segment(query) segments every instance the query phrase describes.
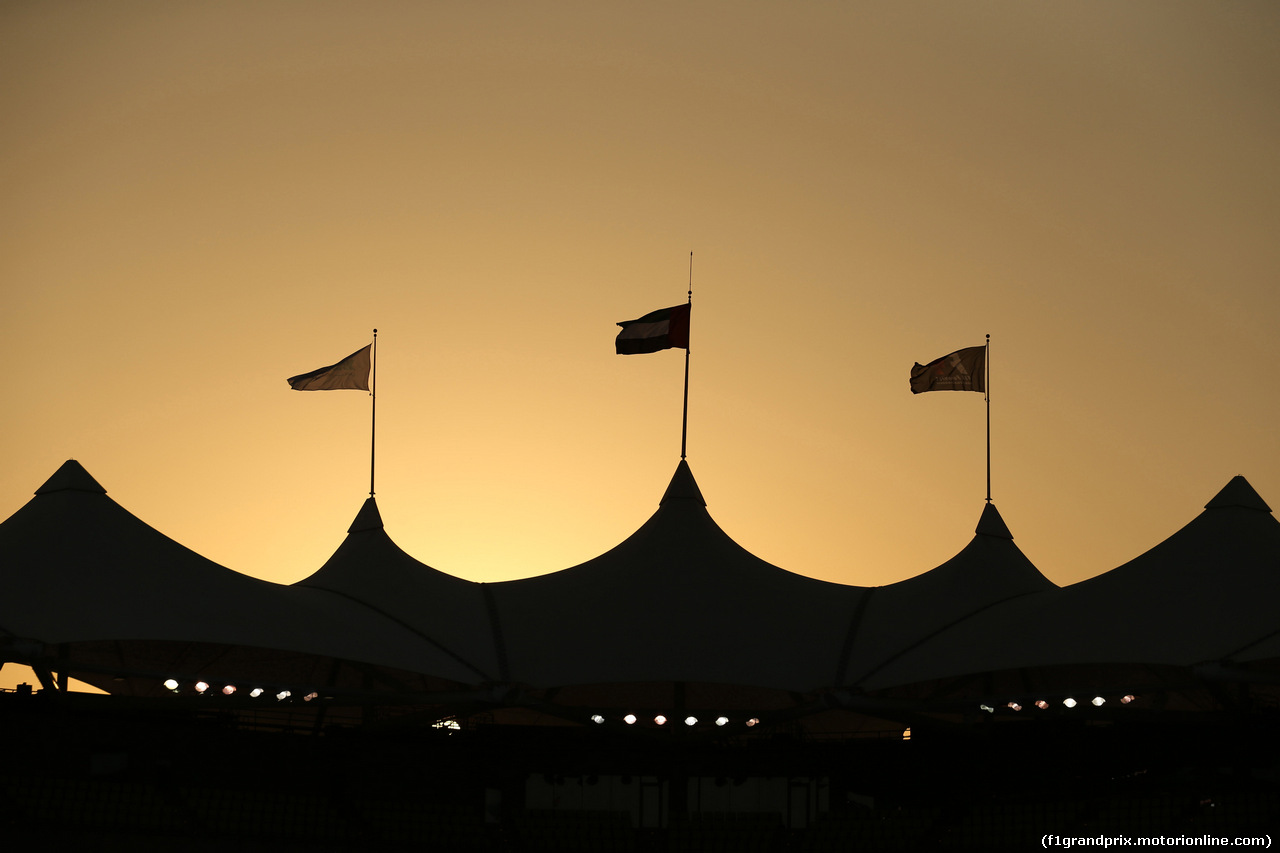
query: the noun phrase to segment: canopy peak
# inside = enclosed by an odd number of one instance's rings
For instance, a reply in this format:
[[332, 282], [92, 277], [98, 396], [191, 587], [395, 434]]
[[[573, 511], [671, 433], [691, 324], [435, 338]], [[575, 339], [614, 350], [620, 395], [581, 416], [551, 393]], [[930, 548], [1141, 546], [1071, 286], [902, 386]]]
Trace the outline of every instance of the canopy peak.
[[665, 505], [669, 500], [678, 499], [693, 500], [704, 507], [706, 503], [694, 478], [690, 468], [686, 460], [682, 459], [678, 465], [674, 475], [660, 501], [660, 505]]
[[1212, 509], [1237, 506], [1271, 513], [1271, 509], [1242, 475], [1235, 475], [1218, 494], [1205, 505], [1205, 509]]
[[364, 502], [354, 521], [348, 529], [348, 533], [355, 533], [379, 529], [383, 529], [384, 525], [374, 497], [369, 497]]
[[73, 459], [68, 459], [34, 494], [39, 495], [60, 491], [69, 490], [106, 494], [106, 490], [95, 480], [79, 462]]
[[1008, 539], [1012, 541], [1014, 537], [993, 503], [986, 503], [975, 530], [976, 534]]

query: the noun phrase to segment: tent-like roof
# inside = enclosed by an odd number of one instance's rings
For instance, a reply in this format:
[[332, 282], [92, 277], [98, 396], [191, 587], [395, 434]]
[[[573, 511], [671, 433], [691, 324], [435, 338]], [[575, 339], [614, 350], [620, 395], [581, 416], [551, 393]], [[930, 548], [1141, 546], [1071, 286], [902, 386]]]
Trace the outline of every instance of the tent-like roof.
[[985, 504], [972, 540], [959, 554], [933, 570], [898, 583], [875, 589], [857, 622], [848, 665], [843, 672], [842, 684], [860, 685], [934, 637], [1000, 603], [1056, 588], [1013, 543], [1013, 536], [993, 503]]
[[401, 626], [347, 600], [314, 590], [293, 589], [248, 577], [214, 563], [157, 532], [117, 504], [77, 461], [69, 460], [36, 493], [35, 497], [0, 525], [0, 633], [15, 641], [58, 644], [140, 640], [209, 645], [211, 649], [237, 646], [284, 651], [389, 666], [466, 682], [474, 673], [435, 646]]
[[1280, 526], [1265, 503], [1243, 477], [1236, 476], [1212, 499], [1198, 517], [1160, 544], [1126, 564], [1081, 583], [1008, 601], [948, 628], [880, 671], [867, 685], [875, 688], [977, 672], [1074, 665], [1132, 664], [1189, 667], [1216, 662], [1244, 662], [1274, 656], [1280, 615]]
[[309, 589], [335, 595], [395, 622], [467, 668], [470, 682], [495, 682], [504, 680], [484, 586], [436, 570], [405, 553], [387, 535], [374, 497], [366, 500], [340, 547], [318, 571], [294, 585], [298, 589]]
[[469, 667], [475, 680], [544, 688], [601, 684], [688, 682], [742, 685], [805, 693], [858, 681], [941, 630], [1001, 601], [1053, 587], [1020, 551], [994, 505], [986, 504], [971, 543], [952, 560], [917, 578], [876, 589], [817, 581], [770, 565], [738, 546], [712, 519], [689, 465], [681, 460], [654, 514], [637, 532], [609, 552], [576, 567], [541, 576], [495, 584], [475, 584], [435, 570], [403, 552], [386, 534], [374, 499], [367, 500], [341, 547], [320, 570], [295, 586], [331, 592], [397, 622]]
[[6, 659], [53, 658], [102, 674], [117, 670], [137, 677], [179, 666], [186, 672], [327, 673], [327, 686], [379, 683], [418, 701], [485, 702], [580, 703], [666, 685], [656, 691], [672, 697], [690, 684], [719, 701], [730, 695], [804, 713], [830, 703], [848, 708], [905, 687], [978, 675], [1085, 666], [1174, 667], [1212, 678], [1269, 678], [1280, 648], [1280, 525], [1244, 478], [1233, 479], [1190, 524], [1144, 555], [1102, 576], [1059, 590], [1021, 553], [994, 504], [985, 505], [972, 540], [954, 558], [915, 578], [878, 588], [829, 583], [788, 572], [745, 551], [716, 524], [687, 463], [681, 460], [654, 515], [614, 549], [580, 565], [541, 576], [493, 584], [476, 584], [438, 571], [406, 554], [387, 536], [375, 501], [366, 501], [337, 551], [315, 574], [289, 587], [234, 573], [170, 540], [123, 509], [73, 460], [63, 465], [22, 509], [0, 524], [0, 652]]
[[638, 682], [709, 682], [805, 691], [833, 683], [837, 675], [841, 641], [866, 589], [816, 580], [788, 572], [757, 558], [736, 544], [712, 519], [688, 464], [681, 460], [658, 509], [638, 531], [610, 551], [581, 565], [547, 575], [491, 585], [512, 679], [540, 686]]

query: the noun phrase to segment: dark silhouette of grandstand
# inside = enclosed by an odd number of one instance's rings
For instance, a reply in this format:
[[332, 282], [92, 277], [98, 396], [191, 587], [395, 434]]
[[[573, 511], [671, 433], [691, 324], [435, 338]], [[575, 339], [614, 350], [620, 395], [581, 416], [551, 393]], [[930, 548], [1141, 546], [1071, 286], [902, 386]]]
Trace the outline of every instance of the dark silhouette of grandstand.
[[[557, 851], [823, 851], [1025, 847], [1048, 835], [1254, 836], [1279, 827], [1277, 664], [1280, 635], [1280, 524], [1245, 480], [1237, 476], [1185, 527], [1131, 562], [1082, 583], [1058, 589], [1023, 555], [994, 505], [984, 504], [973, 539], [947, 563], [904, 582], [873, 588], [820, 582], [770, 565], [743, 550], [712, 521], [688, 464], [681, 461], [654, 515], [618, 547], [577, 567], [518, 581], [478, 585], [437, 571], [401, 551], [385, 532], [375, 501], [366, 501], [334, 557], [300, 584], [281, 586], [239, 575], [171, 541], [118, 506], [80, 465], [70, 460], [0, 530], [0, 655], [36, 670], [37, 686], [0, 695], [7, 742], [0, 778], [0, 824], [14, 841], [82, 843], [89, 849], [309, 849]], [[71, 676], [98, 686], [110, 696], [70, 692]]]

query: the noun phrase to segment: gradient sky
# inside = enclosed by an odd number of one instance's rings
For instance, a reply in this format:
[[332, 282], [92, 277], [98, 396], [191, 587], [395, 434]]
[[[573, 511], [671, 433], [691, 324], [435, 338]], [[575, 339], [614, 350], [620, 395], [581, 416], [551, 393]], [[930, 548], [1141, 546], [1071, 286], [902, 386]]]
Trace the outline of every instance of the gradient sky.
[[378, 336], [377, 498], [389, 535], [416, 559], [463, 578], [492, 582], [568, 568], [620, 543], [651, 515], [679, 459], [683, 351], [616, 357], [614, 323], [684, 301], [694, 252], [688, 459], [716, 522], [752, 553], [796, 573], [863, 586], [890, 583], [942, 564], [969, 542], [985, 499], [984, 406], [980, 393], [909, 393], [909, 367], [991, 338], [992, 496], [1023, 551], [1056, 584], [1079, 582], [1138, 556], [1185, 524], [1236, 473], [1280, 506], [1279, 393], [1270, 369], [1280, 361], [1280, 4], [1268, 1], [637, 3], [43, 2], [0, 2], [0, 271], [5, 413], [0, 519], [16, 511], [65, 459], [77, 458], [123, 507], [182, 544], [239, 572], [287, 584], [311, 574], [336, 549], [369, 490], [370, 397], [358, 391], [294, 393], [284, 379], [334, 362]]

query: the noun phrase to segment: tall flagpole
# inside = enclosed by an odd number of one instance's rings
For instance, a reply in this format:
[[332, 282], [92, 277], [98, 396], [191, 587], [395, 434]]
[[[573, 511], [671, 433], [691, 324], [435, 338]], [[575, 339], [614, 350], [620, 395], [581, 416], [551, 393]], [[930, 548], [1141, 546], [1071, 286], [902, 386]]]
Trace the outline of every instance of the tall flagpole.
[[990, 366], [990, 334], [986, 334], [986, 351], [984, 355], [984, 369], [985, 373], [984, 382], [986, 409], [986, 463], [987, 487], [986, 502], [991, 503], [991, 452], [990, 429], [990, 392], [989, 388]]
[[375, 453], [376, 447], [376, 352], [377, 330], [376, 327], [373, 331], [372, 360], [372, 373], [371, 396], [372, 400], [371, 411], [371, 462], [370, 485], [370, 498], [374, 496]]
[[[682, 436], [681, 459], [686, 459], [687, 439], [688, 401], [689, 379], [689, 347], [685, 346], [686, 352], [684, 382], [684, 391], [682, 425]], [[693, 253], [691, 250], [689, 265], [688, 303], [691, 307]]]

